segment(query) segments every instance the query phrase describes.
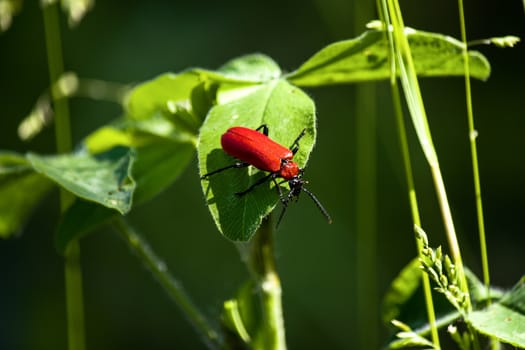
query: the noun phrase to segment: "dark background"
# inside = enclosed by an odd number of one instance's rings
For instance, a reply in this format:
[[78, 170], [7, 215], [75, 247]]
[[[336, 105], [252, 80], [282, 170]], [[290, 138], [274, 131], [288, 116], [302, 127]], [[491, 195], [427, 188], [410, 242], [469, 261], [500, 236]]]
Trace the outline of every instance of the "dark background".
[[[331, 42], [356, 36], [353, 3], [340, 0], [320, 1], [270, 1], [261, 2], [241, 1], [99, 1], [78, 27], [69, 30], [63, 17], [63, 48], [66, 69], [88, 78], [96, 78], [128, 84], [150, 79], [161, 73], [196, 66], [215, 69], [231, 58], [256, 51], [273, 57], [285, 71], [293, 70], [312, 54]], [[283, 298], [288, 345], [292, 349], [353, 349], [357, 332], [365, 332], [355, 314], [355, 254], [360, 245], [355, 235], [355, 120], [355, 85], [306, 90], [317, 104], [319, 135], [307, 172], [311, 190], [319, 196], [335, 220], [329, 227], [308, 199], [290, 207], [277, 237], [277, 258], [284, 291]], [[472, 81], [480, 166], [492, 281], [496, 286], [511, 287], [525, 271], [523, 218], [525, 207], [525, 183], [524, 52], [522, 44], [512, 49], [479, 47], [492, 64], [492, 74], [488, 82]], [[110, 229], [103, 229], [81, 240], [86, 313], [87, 345], [89, 349], [199, 349], [204, 347], [181, 313], [123, 243]], [[203, 200], [195, 160], [173, 186], [129, 215], [129, 220], [142, 232], [206, 314], [217, 320], [222, 304], [248, 276], [234, 246], [217, 232]], [[53, 231], [57, 222], [58, 198], [56, 191], [40, 206], [18, 237], [0, 242], [0, 349], [66, 349], [66, 332], [62, 259], [53, 248]], [[54, 128], [47, 129], [28, 144], [16, 137], [17, 126], [49, 83], [41, 11], [35, 1], [27, 1], [8, 32], [0, 35], [0, 149], [54, 153]], [[422, 80], [423, 94], [466, 264], [477, 273], [481, 273], [466, 118], [463, 78]], [[378, 295], [382, 295], [398, 271], [416, 254], [401, 162], [397, 145], [388, 85], [383, 81], [378, 85], [377, 204], [378, 247], [377, 264]], [[467, 2], [466, 9], [469, 39], [513, 34], [523, 36], [524, 10], [519, 0], [500, 2]], [[423, 223], [433, 246], [447, 245], [428, 167], [410, 125], [409, 135]], [[460, 37], [456, 3], [402, 1], [406, 25]], [[119, 105], [76, 98], [71, 103], [74, 142], [120, 114]], [[387, 330], [383, 328], [378, 344], [386, 340]], [[370, 317], [380, 320], [372, 310]]]

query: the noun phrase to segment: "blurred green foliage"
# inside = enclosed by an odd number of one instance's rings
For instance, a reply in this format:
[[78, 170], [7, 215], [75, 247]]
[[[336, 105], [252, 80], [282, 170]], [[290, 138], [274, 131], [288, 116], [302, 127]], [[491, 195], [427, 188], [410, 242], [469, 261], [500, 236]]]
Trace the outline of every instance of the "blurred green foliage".
[[[83, 77], [103, 79], [128, 84], [145, 80], [167, 71], [178, 71], [194, 66], [216, 68], [233, 57], [260, 51], [277, 60], [281, 66], [291, 71], [320, 48], [332, 42], [353, 37], [351, 5], [339, 0], [305, 2], [276, 0], [265, 2], [99, 1], [75, 29], [66, 29], [68, 19], [63, 16], [63, 48], [66, 68]], [[284, 290], [283, 301], [289, 349], [352, 349], [360, 326], [355, 316], [355, 251], [360, 248], [354, 233], [355, 204], [354, 86], [340, 86], [309, 90], [317, 105], [318, 139], [307, 170], [310, 187], [318, 195], [334, 218], [334, 224], [328, 227], [308, 200], [291, 206], [277, 236], [278, 265]], [[525, 209], [525, 164], [520, 153], [525, 149], [522, 87], [524, 51], [520, 45], [513, 49], [479, 47], [492, 63], [492, 74], [487, 82], [473, 81], [474, 109], [476, 121], [492, 280], [495, 285], [510, 287], [523, 272], [524, 232], [519, 218]], [[116, 236], [103, 229], [81, 241], [84, 276], [88, 349], [199, 349], [204, 347], [180, 312]], [[234, 295], [247, 274], [235, 248], [217, 232], [200, 191], [196, 161], [171, 188], [131, 213], [128, 219], [139, 228], [207, 315], [218, 320], [223, 301]], [[57, 221], [58, 195], [50, 195], [16, 238], [0, 242], [0, 349], [65, 349], [66, 343], [62, 260], [53, 247], [53, 236]], [[51, 127], [26, 144], [17, 138], [17, 126], [49, 84], [41, 14], [37, 3], [27, 1], [9, 29], [0, 36], [0, 104], [3, 118], [0, 124], [0, 149], [54, 153], [54, 135]], [[421, 82], [429, 119], [466, 261], [475, 272], [480, 272], [474, 201], [462, 78], [431, 78]], [[415, 255], [407, 197], [387, 84], [378, 82], [378, 225], [379, 237], [377, 278], [381, 296], [400, 269]], [[523, 8], [519, 1], [497, 4], [472, 2], [466, 4], [469, 39], [511, 34], [523, 36]], [[445, 244], [442, 224], [429, 174], [413, 131], [409, 129], [415, 176], [425, 230], [436, 244]], [[424, 4], [410, 0], [402, 3], [406, 24], [416, 28], [459, 36], [455, 3]], [[75, 143], [120, 114], [119, 105], [79, 99], [70, 102]], [[380, 322], [380, 315], [370, 316]]]

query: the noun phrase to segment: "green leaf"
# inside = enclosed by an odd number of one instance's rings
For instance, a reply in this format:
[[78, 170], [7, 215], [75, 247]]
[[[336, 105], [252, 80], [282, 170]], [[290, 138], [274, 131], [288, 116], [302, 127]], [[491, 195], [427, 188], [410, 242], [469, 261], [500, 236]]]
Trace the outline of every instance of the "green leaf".
[[41, 156], [29, 153], [27, 158], [36, 171], [47, 177], [78, 197], [98, 203], [104, 206], [118, 210], [122, 214], [127, 213], [131, 208], [133, 192], [135, 188], [135, 182], [131, 176], [131, 167], [135, 157], [131, 149], [124, 147], [116, 147], [104, 153], [95, 156], [87, 154], [77, 153], [53, 156]]
[[16, 153], [6, 152], [0, 152], [0, 238], [8, 238], [18, 230], [28, 217], [34, 208], [43, 197], [46, 194], [52, 189], [53, 183], [46, 178], [34, 172], [25, 157]]
[[508, 343], [516, 347], [525, 348], [525, 279], [522, 278], [520, 282], [498, 302], [492, 304], [486, 308], [481, 310], [471, 312], [468, 316], [468, 321], [477, 331], [488, 336], [496, 338], [503, 342]]
[[151, 198], [168, 186], [176, 179], [187, 166], [193, 157], [195, 147], [193, 138], [180, 138], [165, 120], [157, 118], [153, 118], [146, 121], [134, 121], [118, 120], [111, 125], [100, 128], [85, 139], [84, 144], [90, 154], [96, 154], [117, 146], [126, 146], [135, 148], [136, 159], [133, 165], [133, 177], [138, 184], [134, 194], [134, 202], [138, 204]]
[[521, 314], [525, 316], [525, 275], [514, 287], [512, 290], [501, 298], [500, 303], [505, 306], [509, 308], [514, 309]]
[[[294, 158], [302, 168], [305, 165], [315, 140], [315, 107], [313, 101], [302, 91], [283, 80], [274, 80], [261, 86], [244, 96], [213, 108], [201, 129], [198, 147], [198, 156], [201, 175], [236, 162], [221, 149], [220, 141], [221, 135], [231, 126], [246, 126], [254, 129], [263, 124], [268, 125], [270, 138], [288, 147], [305, 127], [307, 132], [301, 140], [301, 146]], [[258, 187], [253, 191], [241, 197], [234, 194], [244, 190], [265, 175], [252, 167], [241, 169], [233, 169], [217, 174], [202, 182], [203, 190], [212, 216], [220, 232], [229, 239], [236, 241], [248, 241], [260, 225], [262, 218], [269, 214], [278, 202], [278, 195], [271, 182]]]
[[216, 72], [202, 69], [195, 69], [196, 72], [200, 74], [201, 77], [220, 83], [262, 83], [279, 78], [281, 75], [281, 70], [277, 63], [268, 56], [261, 54], [250, 54], [233, 59], [229, 61], [217, 70]]
[[[286, 76], [289, 81], [299, 86], [318, 86], [386, 79], [390, 78], [390, 64], [388, 60], [388, 46], [386, 36], [383, 30], [369, 30], [356, 38], [338, 42], [329, 45], [315, 54], [295, 71]], [[417, 74], [424, 77], [439, 76], [460, 76], [464, 74], [464, 68], [462, 56], [462, 42], [446, 35], [415, 30], [407, 27], [406, 31]], [[486, 80], [490, 73], [490, 66], [486, 58], [480, 53], [476, 51], [469, 51], [470, 69], [470, 75], [475, 78]]]
[[152, 80], [143, 83], [134, 88], [129, 95], [126, 104], [128, 115], [131, 119], [140, 120], [151, 118], [155, 116], [165, 116], [182, 129], [196, 132], [207, 112], [214, 102], [217, 91], [218, 85], [227, 85], [226, 90], [249, 84], [256, 84], [269, 81], [278, 78], [281, 74], [281, 70], [273, 60], [267, 56], [259, 54], [252, 54], [233, 59], [215, 71], [198, 68], [189, 69], [178, 74], [169, 73], [163, 74]]
[[152, 198], [174, 182], [179, 175], [185, 170], [192, 159], [195, 151], [195, 147], [192, 143], [161, 140], [137, 149], [137, 159], [134, 166], [133, 175], [137, 183], [134, 200], [139, 204]]
[[396, 320], [392, 320], [391, 322], [394, 326], [400, 330], [396, 335], [398, 339], [396, 341], [389, 344], [389, 349], [400, 349], [408, 347], [422, 347], [426, 349], [434, 349], [434, 346], [432, 342], [413, 331], [409, 326], [400, 321]]
[[502, 298], [503, 294], [501, 289], [490, 286], [488, 289], [480, 279], [468, 268], [464, 268], [464, 270], [467, 280], [471, 300], [475, 307], [487, 303], [488, 300], [498, 300]]
[[237, 292], [236, 298], [225, 301], [221, 319], [222, 324], [231, 332], [236, 335], [227, 343], [240, 342], [246, 344], [251, 344], [262, 321], [261, 306], [259, 295], [256, 292], [256, 287], [253, 281], [247, 281]]
[[[195, 87], [192, 91], [191, 96], [191, 105], [193, 113], [198, 119], [201, 123], [204, 120], [210, 110], [216, 102], [216, 98], [219, 85], [215, 83], [203, 82]], [[200, 122], [199, 125], [200, 128]]]
[[188, 71], [178, 74], [168, 73], [161, 75], [154, 79], [141, 84], [134, 88], [128, 96], [127, 105], [128, 115], [133, 119], [146, 119], [158, 114], [167, 112], [176, 105], [180, 104], [189, 108], [189, 101], [191, 93], [194, 87], [200, 84], [199, 75], [192, 71]]
[[382, 316], [384, 324], [389, 324], [392, 320], [397, 319], [401, 312], [402, 306], [409, 300], [419, 287], [421, 283], [422, 272], [420, 266], [419, 258], [415, 258], [404, 267], [392, 282], [383, 299], [382, 312]]
[[82, 200], [78, 198], [75, 201], [62, 216], [55, 234], [55, 246], [58, 252], [63, 253], [68, 245], [73, 240], [78, 239], [86, 235], [107, 222], [118, 214], [114, 210], [89, 201]]
[[[89, 150], [94, 152], [104, 150], [109, 146], [115, 148], [121, 141], [123, 145], [135, 146], [136, 159], [133, 165], [133, 177], [136, 183], [133, 199], [133, 205], [138, 205], [150, 199], [170, 185], [187, 167], [193, 156], [195, 149], [193, 143], [171, 139], [132, 130], [124, 130], [115, 125], [101, 128], [84, 141]], [[117, 214], [114, 210], [104, 207], [92, 202], [77, 200], [64, 215], [58, 227], [55, 238], [55, 244], [58, 251], [62, 252], [70, 241], [84, 236], [105, 223]]]

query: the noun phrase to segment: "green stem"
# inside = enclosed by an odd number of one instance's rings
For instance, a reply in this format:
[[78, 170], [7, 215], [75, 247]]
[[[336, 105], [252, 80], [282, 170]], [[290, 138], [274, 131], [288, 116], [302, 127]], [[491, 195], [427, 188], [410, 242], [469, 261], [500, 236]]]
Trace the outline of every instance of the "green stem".
[[[395, 74], [391, 80], [391, 87], [392, 95], [398, 130], [400, 145], [404, 166], [408, 189], [408, 194], [412, 217], [413, 222], [417, 227], [421, 227], [421, 222], [413, 176], [405, 126], [401, 105], [401, 100]], [[434, 307], [429, 276], [422, 272], [422, 279], [428, 319], [431, 332], [432, 341], [436, 350], [441, 348], [439, 338]], [[416, 239], [418, 255], [421, 259], [423, 256], [423, 245], [420, 239]]]
[[[355, 221], [356, 237], [359, 247], [355, 252], [356, 256], [356, 318], [360, 323], [360, 329], [366, 329], [366, 332], [358, 331], [357, 335], [357, 344], [360, 349], [379, 347], [379, 324], [377, 320], [379, 300], [377, 277], [379, 269], [377, 263], [377, 203], [376, 199], [377, 187], [376, 155], [377, 135], [376, 121], [377, 117], [377, 107], [376, 87], [375, 83], [363, 83], [356, 85], [355, 113], [356, 117], [356, 146]], [[369, 2], [356, 1], [353, 6], [354, 32], [360, 33], [368, 20], [374, 17], [374, 2]]]
[[[392, 98], [398, 131], [400, 145], [407, 182], [409, 203], [410, 204], [412, 219], [415, 227], [421, 227], [421, 221], [416, 192], [414, 183], [405, 125], [401, 104], [401, 99], [397, 82], [397, 73], [395, 61], [394, 44], [391, 31], [387, 31], [389, 46], [389, 58], [391, 65], [391, 69], [390, 82], [392, 94]], [[422, 277], [423, 287], [427, 312], [427, 316], [430, 326], [432, 341], [436, 350], [441, 348], [436, 320], [435, 312], [429, 276], [423, 272]], [[383, 22], [389, 27], [390, 23], [386, 1], [382, 1], [378, 4], [379, 12]], [[419, 258], [423, 257], [423, 244], [419, 239], [415, 239]]]
[[388, 13], [392, 22], [393, 32], [393, 38], [396, 56], [396, 61], [400, 70], [400, 75], [403, 88], [407, 100], [413, 123], [421, 145], [430, 167], [445, 227], [451, 253], [458, 271], [460, 282], [460, 289], [467, 295], [466, 306], [467, 313], [471, 308], [471, 302], [458, 241], [453, 222], [452, 217], [438, 160], [433, 143], [415, 69], [408, 41], [405, 33], [405, 29], [398, 1], [396, 0], [386, 0], [388, 5]]
[[377, 348], [379, 339], [377, 318], [379, 301], [377, 279], [378, 270], [377, 261], [377, 231], [376, 222], [377, 218], [376, 191], [376, 143], [377, 139], [376, 126], [376, 91], [374, 83], [360, 84], [356, 88], [356, 169], [356, 185], [355, 192], [356, 210], [355, 215], [356, 237], [359, 247], [356, 251], [356, 317], [359, 321], [362, 328], [368, 330], [365, 332], [359, 331], [357, 337], [359, 348]]
[[[65, 252], [65, 283], [68, 332], [68, 349], [73, 350], [81, 350], [85, 349], [84, 318], [82, 284], [82, 277], [80, 261], [80, 247], [78, 241], [71, 241]], [[43, 15], [46, 46], [50, 79], [52, 85], [57, 81], [63, 72], [63, 63], [58, 11], [58, 4], [43, 6]], [[60, 99], [56, 92], [52, 92], [55, 114], [55, 130], [56, 144], [58, 153], [66, 153], [72, 149], [72, 144], [68, 103], [67, 99]], [[74, 199], [73, 195], [61, 188], [60, 193], [60, 209], [62, 214], [68, 208]]]
[[74, 240], [68, 245], [65, 251], [65, 280], [66, 298], [67, 310], [68, 332], [68, 348], [71, 350], [85, 350], [84, 316], [83, 302], [82, 277], [80, 255], [80, 246], [78, 240]]
[[180, 282], [171, 275], [164, 261], [158, 257], [141, 235], [122, 218], [119, 218], [114, 221], [114, 228], [126, 242], [132, 251], [139, 257], [142, 262], [149, 270], [168, 294], [183, 312], [193, 326], [202, 336], [204, 341], [210, 349], [217, 349], [222, 348], [222, 340], [217, 332], [193, 303], [190, 298], [184, 290]]
[[463, 0], [458, 0], [461, 33], [461, 37], [464, 44], [463, 51], [463, 55], [465, 75], [465, 91], [466, 95], [469, 136], [471, 152], [475, 195], [477, 215], [477, 219], [479, 234], [483, 274], [483, 279], [488, 294], [490, 287], [490, 278], [484, 221], [479, 170], [478, 162], [476, 138], [477, 138], [477, 132], [475, 129], [473, 113], [471, 88], [470, 79], [470, 69], [468, 59], [466, 28], [463, 3]]
[[[491, 304], [490, 293], [490, 277], [484, 219], [479, 171], [476, 140], [477, 136], [477, 131], [475, 130], [472, 101], [472, 97], [470, 79], [470, 69], [468, 56], [468, 52], [466, 28], [463, 0], [458, 0], [458, 6], [460, 22], [461, 36], [464, 45], [462, 53], [463, 57], [465, 77], [465, 88], [468, 124], [470, 145], [472, 161], [472, 168], [473, 174], [478, 227], [482, 265], [483, 279], [487, 294], [489, 296], [488, 303]], [[496, 350], [500, 348], [499, 341], [495, 338], [491, 338], [491, 349]], [[479, 347], [476, 334], [472, 329], [470, 329], [475, 338], [474, 344]]]
[[249, 267], [258, 287], [261, 297], [263, 317], [264, 321], [260, 332], [254, 346], [255, 349], [274, 350], [286, 350], [286, 345], [285, 332], [281, 297], [282, 291], [279, 277], [276, 269], [273, 236], [274, 232], [272, 223], [269, 216], [262, 220], [261, 226], [249, 245], [247, 261]]
[[[59, 79], [64, 71], [63, 64], [59, 19], [58, 10], [58, 5], [56, 3], [49, 5], [44, 5], [43, 10], [44, 24], [48, 64], [51, 86]], [[51, 89], [52, 97], [54, 102], [55, 116], [55, 128], [57, 149], [59, 153], [69, 152], [72, 148], [72, 141], [70, 127], [70, 123], [68, 101], [65, 99], [61, 99], [59, 92], [55, 89]]]
[[468, 286], [464, 270], [462, 258], [458, 241], [447, 196], [443, 179], [439, 166], [436, 164], [431, 166], [431, 171], [441, 210], [442, 216], [447, 234], [448, 241], [452, 256], [454, 257], [454, 262], [458, 271], [458, 277], [459, 275], [462, 290], [467, 296], [466, 305], [469, 312], [471, 308], [470, 293], [469, 295]]

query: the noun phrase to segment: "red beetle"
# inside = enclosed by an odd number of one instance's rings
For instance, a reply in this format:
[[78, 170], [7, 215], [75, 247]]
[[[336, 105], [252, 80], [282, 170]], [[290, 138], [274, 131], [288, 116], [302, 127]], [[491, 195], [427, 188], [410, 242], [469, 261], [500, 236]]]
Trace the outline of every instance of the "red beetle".
[[[283, 208], [278, 220], [277, 225], [278, 226], [284, 214], [288, 204], [294, 198], [298, 199], [299, 195], [302, 191], [306, 192], [311, 198], [330, 224], [332, 219], [315, 195], [303, 186], [307, 181], [302, 179], [303, 169], [299, 167], [297, 163], [292, 160], [299, 147], [299, 140], [304, 136], [306, 129], [302, 131], [289, 148], [283, 146], [268, 138], [268, 125], [262, 125], [255, 130], [239, 126], [228, 129], [221, 137], [221, 144], [224, 151], [228, 154], [240, 160], [241, 161], [216, 170], [201, 176], [201, 180], [215, 174], [231, 168], [243, 168], [251, 165], [260, 170], [269, 172], [268, 175], [260, 179], [245, 190], [236, 194], [241, 196], [251, 191], [257, 186], [271, 179], [275, 183]], [[289, 189], [288, 194], [284, 195], [279, 184], [288, 181]], [[284, 179], [279, 183], [277, 182], [277, 178]]]

